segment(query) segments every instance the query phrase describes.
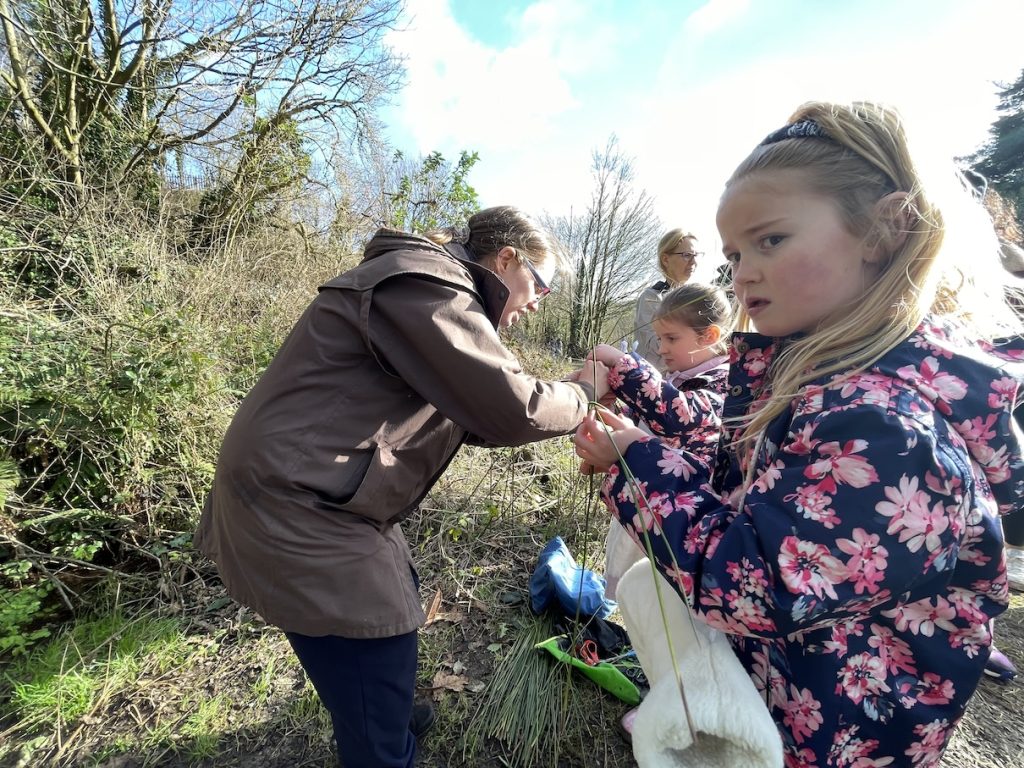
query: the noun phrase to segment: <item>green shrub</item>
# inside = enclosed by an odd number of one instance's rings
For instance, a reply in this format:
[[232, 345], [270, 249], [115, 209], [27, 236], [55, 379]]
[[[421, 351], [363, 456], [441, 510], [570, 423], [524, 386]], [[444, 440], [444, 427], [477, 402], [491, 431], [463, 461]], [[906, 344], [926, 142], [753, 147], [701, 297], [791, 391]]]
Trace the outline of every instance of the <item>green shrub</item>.
[[[0, 305], [0, 461], [0, 467], [11, 467], [14, 479], [0, 499], [0, 560], [10, 561], [0, 571], [0, 651], [19, 653], [47, 634], [46, 621], [53, 617], [58, 593], [71, 608], [92, 563], [116, 569], [138, 562], [140, 550], [150, 552], [177, 531], [190, 529], [202, 497], [209, 484], [222, 431], [234, 402], [212, 336], [159, 277], [159, 264], [123, 231], [111, 230], [106, 238], [86, 227], [63, 242], [63, 267], [54, 266], [57, 254], [32, 241], [31, 234], [0, 226], [0, 248], [9, 241], [20, 254], [31, 253], [34, 267], [18, 266], [14, 283]], [[167, 548], [145, 560], [161, 562]], [[61, 580], [70, 580], [75, 588], [61, 589]], [[1, 261], [13, 275], [12, 260]], [[66, 225], [50, 222], [51, 231]]]
[[188, 550], [191, 530], [212, 478], [221, 437], [238, 403], [261, 373], [320, 282], [334, 275], [343, 256], [310, 250], [304, 241], [264, 230], [216, 252], [182, 250], [180, 234], [124, 201], [110, 200], [78, 212], [72, 221], [36, 208], [19, 217], [0, 211], [0, 469], [9, 468], [7, 486], [0, 471], [0, 562], [11, 563], [0, 572], [0, 649], [21, 653], [47, 634], [47, 622], [73, 609], [99, 575], [174, 563]]
[[[135, 325], [104, 318], [64, 319], [54, 314], [28, 310], [7, 315], [0, 323], [0, 445], [13, 457], [26, 481], [19, 493], [26, 508], [53, 510], [88, 510], [104, 530], [125, 513], [159, 504], [190, 508], [197, 502], [189, 490], [210, 480], [214, 435], [206, 435], [192, 423], [197, 411], [224, 386], [215, 361], [192, 344], [187, 322], [180, 314], [158, 313], [143, 306]], [[57, 544], [81, 544], [71, 536], [89, 529], [81, 515], [53, 515], [42, 525]]]

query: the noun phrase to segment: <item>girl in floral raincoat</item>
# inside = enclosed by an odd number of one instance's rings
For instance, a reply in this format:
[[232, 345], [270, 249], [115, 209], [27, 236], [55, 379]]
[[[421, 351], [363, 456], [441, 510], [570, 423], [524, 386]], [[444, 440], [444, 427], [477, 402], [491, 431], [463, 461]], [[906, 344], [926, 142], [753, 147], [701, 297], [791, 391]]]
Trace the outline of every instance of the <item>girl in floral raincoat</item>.
[[710, 463], [716, 458], [721, 426], [721, 411], [727, 385], [729, 353], [726, 332], [732, 321], [732, 310], [724, 291], [717, 287], [696, 283], [689, 283], [678, 287], [666, 294], [651, 323], [656, 336], [661, 367], [637, 353], [627, 354], [609, 345], [597, 345], [590, 355], [608, 369], [611, 392], [627, 404], [626, 414], [640, 419], [652, 433], [674, 448], [683, 445]]
[[[947, 187], [951, 203], [939, 205], [943, 187], [925, 189], [896, 113], [875, 104], [844, 106], [812, 103], [800, 108], [785, 127], [767, 137], [733, 173], [720, 203], [718, 222], [741, 310], [732, 350], [722, 451], [714, 468], [693, 451], [670, 449], [611, 412], [588, 418], [575, 435], [577, 451], [586, 464], [609, 471], [601, 496], [622, 525], [650, 536], [658, 567], [707, 624], [725, 633], [762, 694], [783, 738], [786, 766], [935, 766], [981, 675], [991, 642], [987, 621], [1007, 608], [1007, 589], [999, 515], [1022, 503], [1024, 472], [1018, 430], [1012, 419], [1024, 353], [985, 341], [1019, 331], [997, 290], [987, 294], [959, 259], [986, 260], [978, 249], [996, 246], [967, 190]], [[976, 220], [973, 252], [961, 253], [962, 237]]]
[[[689, 282], [670, 291], [660, 303], [651, 322], [665, 374], [638, 353], [627, 354], [609, 345], [597, 345], [590, 356], [601, 364], [594, 377], [606, 374], [612, 393], [626, 402], [625, 413], [638, 419], [666, 445], [678, 448], [683, 445], [710, 465], [716, 460], [721, 430], [721, 417], [728, 376], [728, 347], [725, 331], [732, 322], [732, 309], [724, 291], [714, 286]], [[605, 549], [606, 596], [615, 600], [618, 581], [632, 565], [645, 557], [643, 546], [634, 529], [621, 527], [613, 522], [608, 532]], [[620, 721], [622, 730], [631, 735], [636, 708], [628, 711]], [[645, 628], [627, 624], [627, 630], [634, 639]]]

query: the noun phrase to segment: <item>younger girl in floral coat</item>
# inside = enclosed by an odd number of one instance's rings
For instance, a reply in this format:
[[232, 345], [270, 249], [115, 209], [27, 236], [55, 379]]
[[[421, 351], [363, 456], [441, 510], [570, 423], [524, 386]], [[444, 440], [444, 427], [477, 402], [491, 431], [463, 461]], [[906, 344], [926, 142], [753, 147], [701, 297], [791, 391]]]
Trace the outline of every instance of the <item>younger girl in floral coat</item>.
[[653, 361], [647, 361], [637, 353], [627, 354], [609, 345], [597, 345], [590, 355], [609, 369], [608, 381], [611, 391], [629, 406], [628, 414], [644, 422], [652, 433], [674, 447], [686, 446], [707, 461], [715, 461], [721, 426], [721, 413], [728, 377], [728, 347], [726, 333], [732, 322], [732, 309], [724, 292], [717, 287], [689, 282], [674, 289], [665, 296], [655, 313], [651, 325], [656, 334], [657, 346], [664, 374], [660, 374]]
[[[627, 405], [627, 413], [638, 419], [666, 445], [678, 448], [682, 445], [708, 463], [715, 461], [721, 430], [721, 416], [728, 375], [728, 349], [725, 334], [732, 321], [732, 310], [725, 293], [717, 287], [688, 282], [666, 294], [654, 314], [652, 323], [662, 364], [666, 371], [663, 375], [638, 353], [627, 354], [609, 345], [598, 345], [590, 356], [608, 369], [607, 380], [612, 392]], [[615, 599], [618, 582], [628, 569], [646, 555], [634, 528], [625, 529], [613, 522], [607, 535], [605, 564], [606, 596]], [[632, 709], [620, 720], [623, 730], [630, 734], [637, 709]], [[632, 638], [645, 628], [626, 624]]]
[[[997, 293], [984, 293], [966, 260], [991, 261], [979, 250], [997, 247], [966, 190], [951, 188], [958, 175], [950, 168], [950, 204], [938, 204], [944, 187], [925, 189], [921, 171], [911, 158], [899, 116], [868, 102], [845, 106], [811, 103], [799, 109], [785, 127], [767, 137], [735, 171], [719, 204], [718, 223], [741, 309], [724, 411], [723, 456], [714, 468], [685, 447], [673, 451], [611, 412], [587, 419], [575, 435], [577, 451], [586, 463], [608, 471], [602, 497], [622, 525], [649, 533], [658, 567], [707, 624], [724, 632], [765, 699], [782, 737], [787, 767], [935, 766], [982, 673], [991, 641], [987, 621], [1007, 608], [1007, 589], [999, 516], [1021, 503], [1024, 481], [1019, 432], [1012, 419], [1024, 353], [983, 341], [1019, 332]], [[626, 465], [638, 483], [627, 483]]]
[[[609, 345], [597, 345], [591, 354], [602, 394], [609, 392], [625, 404], [624, 414], [640, 422], [666, 445], [676, 448], [683, 446], [709, 464], [715, 462], [722, 427], [721, 417], [728, 376], [728, 348], [725, 334], [732, 322], [732, 309], [723, 291], [713, 286], [691, 283], [676, 288], [666, 295], [654, 314], [651, 325], [656, 335], [656, 344], [666, 372], [662, 374], [638, 353], [627, 354]], [[644, 556], [643, 545], [634, 529], [612, 524], [606, 542], [605, 578], [607, 596], [614, 600], [618, 580], [628, 568]], [[684, 462], [683, 453], [672, 456]]]

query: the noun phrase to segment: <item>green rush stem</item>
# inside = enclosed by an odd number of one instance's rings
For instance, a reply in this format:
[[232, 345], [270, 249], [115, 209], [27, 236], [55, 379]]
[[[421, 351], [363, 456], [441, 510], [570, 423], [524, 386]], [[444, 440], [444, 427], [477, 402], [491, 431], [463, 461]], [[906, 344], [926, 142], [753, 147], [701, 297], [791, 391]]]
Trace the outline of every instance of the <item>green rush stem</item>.
[[[689, 706], [681, 673], [678, 666], [674, 647], [670, 633], [661, 590], [661, 575], [658, 571], [649, 532], [641, 517], [640, 530], [643, 536], [646, 550], [653, 576], [658, 604], [673, 669], [681, 699], [687, 724], [693, 743], [697, 743], [698, 735]], [[644, 509], [648, 512], [653, 525], [657, 526], [659, 534], [665, 539], [664, 531], [657, 517], [640, 488], [639, 484], [615, 443], [610, 429], [604, 420], [598, 403], [591, 402], [591, 406], [602, 425], [618, 457], [618, 461], [625, 474], [627, 481], [632, 487], [635, 498], [642, 500]], [[686, 613], [699, 644], [701, 643], [700, 636], [696, 631], [691, 609], [688, 601], [684, 594], [682, 602], [686, 609]], [[681, 571], [671, 547], [667, 547], [673, 565], [677, 574]], [[638, 514], [643, 514], [638, 504]]]
[[[569, 651], [571, 656], [583, 632], [596, 615], [591, 616], [583, 626], [580, 622], [584, 571], [588, 556], [588, 545], [591, 514], [595, 503], [594, 498], [595, 492], [593, 476], [589, 477], [588, 500], [585, 510], [585, 514], [583, 534], [583, 541], [579, 566], [579, 572], [580, 582], [577, 596], [576, 609], [573, 625], [576, 629], [576, 636], [571, 638], [572, 642]], [[596, 359], [592, 361], [595, 381], [597, 373]], [[592, 407], [593, 403], [587, 405]]]

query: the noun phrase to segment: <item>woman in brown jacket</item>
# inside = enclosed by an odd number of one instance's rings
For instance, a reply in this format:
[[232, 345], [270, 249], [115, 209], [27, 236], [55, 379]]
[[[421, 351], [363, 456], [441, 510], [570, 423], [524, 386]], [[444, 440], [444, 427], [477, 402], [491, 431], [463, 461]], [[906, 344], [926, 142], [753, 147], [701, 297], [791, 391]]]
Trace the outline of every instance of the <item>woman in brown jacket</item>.
[[424, 237], [383, 229], [368, 243], [360, 265], [323, 285], [263, 375], [241, 405], [224, 439], [212, 489], [196, 534], [197, 547], [215, 561], [230, 595], [283, 629], [332, 718], [340, 756], [348, 768], [407, 768], [414, 763], [415, 737], [433, 713], [413, 704], [417, 653], [416, 630], [424, 622], [415, 570], [399, 522], [413, 511], [468, 437], [491, 445], [513, 446], [567, 433], [581, 422], [593, 392], [592, 382], [548, 382], [527, 375], [496, 333], [535, 309], [556, 269], [555, 247], [548, 235], [517, 209], [505, 206], [487, 209], [470, 218], [467, 230], [436, 232]]

